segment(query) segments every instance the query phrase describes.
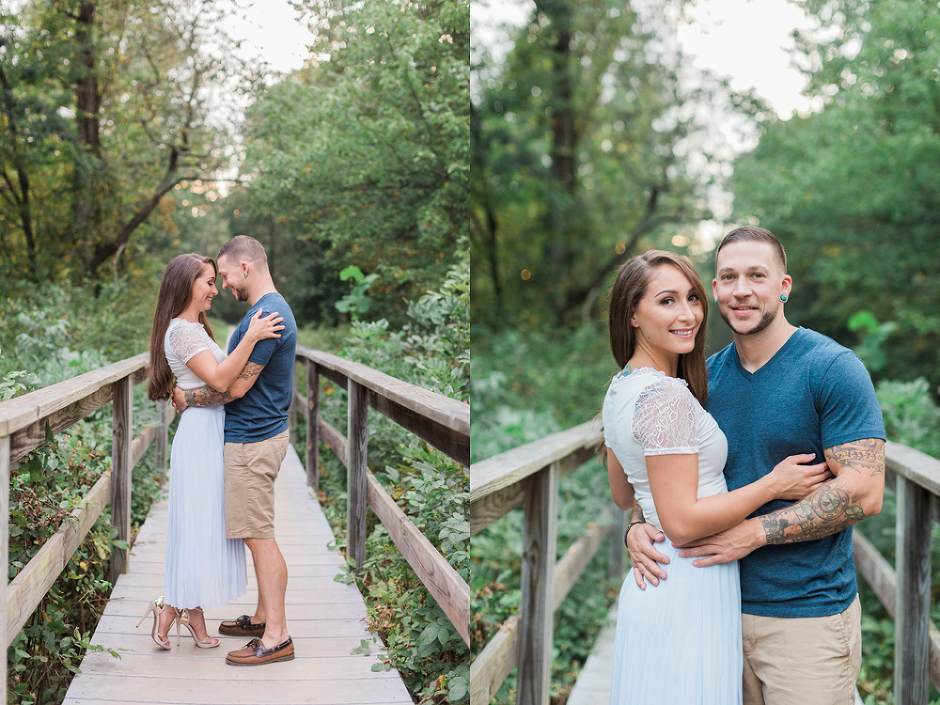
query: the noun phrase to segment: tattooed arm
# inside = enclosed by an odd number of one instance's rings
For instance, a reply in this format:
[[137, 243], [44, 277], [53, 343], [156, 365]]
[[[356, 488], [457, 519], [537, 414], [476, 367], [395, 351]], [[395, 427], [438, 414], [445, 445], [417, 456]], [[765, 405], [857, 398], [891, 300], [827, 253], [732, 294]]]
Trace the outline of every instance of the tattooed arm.
[[264, 367], [258, 363], [248, 362], [229, 389], [221, 393], [208, 385], [194, 389], [183, 390], [176, 386], [173, 391], [173, 400], [179, 414], [189, 406], [206, 407], [221, 405], [242, 397], [254, 384]]
[[801, 501], [758, 518], [767, 544], [783, 544], [818, 539], [833, 534], [880, 512], [883, 498], [885, 465], [883, 440], [870, 438], [838, 445], [824, 451], [830, 469], [835, 476], [818, 491]]
[[679, 555], [699, 558], [694, 565], [705, 566], [739, 559], [763, 545], [792, 543], [819, 539], [836, 533], [881, 510], [884, 486], [884, 440], [869, 438], [838, 445], [824, 451], [834, 478], [826, 482], [822, 488], [802, 500], [782, 509], [744, 521], [732, 528], [688, 545]]
[[645, 590], [647, 581], [654, 586], [658, 586], [660, 580], [666, 578], [667, 574], [660, 564], [669, 564], [669, 558], [656, 550], [654, 543], [665, 540], [663, 532], [647, 522], [639, 502], [635, 499], [630, 521], [630, 528], [626, 538], [626, 542], [636, 583], [639, 588]]

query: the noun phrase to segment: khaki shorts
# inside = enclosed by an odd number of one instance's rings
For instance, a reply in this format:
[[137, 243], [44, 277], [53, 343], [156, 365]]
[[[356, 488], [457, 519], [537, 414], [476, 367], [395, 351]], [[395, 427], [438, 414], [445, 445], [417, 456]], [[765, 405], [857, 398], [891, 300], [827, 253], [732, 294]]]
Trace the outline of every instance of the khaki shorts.
[[224, 458], [226, 533], [227, 538], [274, 538], [274, 484], [281, 464], [286, 455], [289, 439], [288, 430], [269, 439], [251, 443], [224, 443]]
[[744, 656], [743, 705], [853, 705], [861, 662], [861, 613], [858, 595], [844, 612], [832, 616], [808, 618], [775, 618], [744, 614], [742, 620]]

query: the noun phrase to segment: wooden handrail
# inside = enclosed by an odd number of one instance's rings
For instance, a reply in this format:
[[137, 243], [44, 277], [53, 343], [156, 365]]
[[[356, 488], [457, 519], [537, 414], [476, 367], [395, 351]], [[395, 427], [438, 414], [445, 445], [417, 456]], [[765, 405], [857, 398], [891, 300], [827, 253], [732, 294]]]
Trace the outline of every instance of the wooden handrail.
[[[130, 438], [132, 419], [132, 387], [146, 377], [149, 355], [145, 353], [0, 404], [0, 533], [2, 537], [2, 561], [5, 566], [9, 559], [8, 543], [9, 483], [11, 469], [16, 462], [44, 442], [47, 431], [59, 433], [110, 401], [114, 401], [112, 459], [112, 469], [101, 476], [55, 532], [9, 584], [5, 572], [0, 584], [0, 643], [4, 648], [2, 683], [6, 689], [6, 650], [68, 563], [109, 502], [112, 506], [112, 524], [117, 530], [117, 538], [127, 541], [130, 537], [130, 474], [152, 442], [157, 444], [157, 468], [165, 467], [165, 440], [169, 421], [167, 405], [161, 404], [162, 415], [159, 428], [148, 427], [134, 439]], [[127, 569], [127, 549], [114, 548], [111, 558], [111, 580]]]
[[506, 620], [471, 665], [471, 703], [489, 703], [513, 667], [518, 666], [517, 689], [519, 703], [548, 703], [552, 633], [555, 611], [597, 552], [606, 536], [611, 536], [611, 574], [621, 577], [623, 571], [624, 551], [620, 538], [625, 514], [614, 506], [611, 515], [592, 525], [566, 550], [561, 560], [556, 562], [558, 480], [596, 455], [603, 438], [601, 419], [596, 419], [505, 452], [471, 465], [471, 534], [475, 534], [516, 507], [525, 507], [520, 611]]
[[[77, 507], [9, 585], [5, 574], [0, 583], [0, 645], [8, 646], [57, 578], [110, 500], [112, 507], [112, 521], [119, 539], [129, 540], [131, 472], [152, 442], [157, 444], [157, 464], [165, 466], [169, 420], [173, 415], [172, 407], [164, 406], [160, 428], [146, 428], [137, 438], [131, 439], [133, 385], [146, 379], [150, 354], [144, 353], [0, 404], [0, 534], [3, 538], [0, 560], [8, 564], [10, 466], [43, 443], [49, 430], [55, 435], [109, 402], [114, 401], [112, 470], [102, 475]], [[334, 355], [298, 346], [298, 359], [306, 363], [309, 400], [303, 399], [308, 421], [307, 480], [316, 480], [316, 439], [321, 427], [324, 438], [334, 449], [343, 440], [339, 458], [361, 474], [359, 497], [349, 497], [361, 527], [355, 539], [364, 558], [364, 506], [368, 503], [389, 529], [393, 540], [429, 587], [465, 641], [469, 643], [469, 587], [410, 522], [369, 473], [366, 464], [366, 404], [373, 407], [458, 461], [469, 465], [469, 405], [424, 390]], [[316, 393], [320, 373], [348, 388], [359, 389], [354, 436], [358, 439], [353, 453], [348, 452], [345, 438], [318, 418]], [[127, 568], [127, 549], [112, 550], [112, 581]], [[3, 663], [2, 686], [6, 690], [6, 667]]]
[[[931, 526], [940, 506], [940, 460], [890, 440], [886, 445], [887, 482], [898, 487], [898, 532], [896, 536], [897, 571], [893, 571], [857, 528], [853, 533], [857, 567], [890, 612], [895, 617], [895, 702], [926, 702], [930, 679], [940, 688], [940, 632], [930, 622], [930, 580]], [[603, 437], [602, 424], [595, 420], [483, 460], [471, 466], [471, 534], [478, 532], [516, 507], [522, 506], [535, 485], [552, 482], [550, 471], [554, 466], [570, 470], [593, 455]], [[548, 690], [544, 685], [548, 665], [524, 663], [521, 655], [535, 652], [520, 641], [527, 631], [525, 610], [521, 611], [508, 619], [471, 665], [471, 703], [488, 703], [512, 668], [518, 664], [521, 684], [525, 672], [527, 694], [519, 686], [519, 703], [548, 703]], [[560, 600], [557, 594], [552, 609], [533, 614], [527, 619], [540, 619], [543, 627]], [[560, 590], [559, 575], [563, 562], [570, 561], [569, 554], [555, 567], [555, 591]], [[554, 560], [532, 553], [524, 557], [523, 564], [531, 560]], [[575, 580], [594, 552], [580, 561]], [[527, 603], [524, 579], [522, 605]], [[586, 533], [576, 545], [589, 540]], [[571, 574], [575, 569], [569, 564], [565, 570]]]
[[0, 403], [0, 436], [10, 436], [36, 422], [48, 419], [57, 412], [68, 407], [73, 403], [83, 401], [114, 382], [146, 368], [149, 360], [149, 353], [144, 353], [41, 389], [5, 402]]
[[375, 392], [385, 398], [418, 413], [424, 418], [450, 428], [465, 437], [469, 437], [470, 429], [469, 405], [402, 381], [359, 363], [342, 358], [332, 354], [298, 345], [297, 356], [315, 362], [326, 370], [338, 372], [343, 378], [350, 379]]
[[308, 375], [325, 376], [345, 390], [350, 380], [364, 389], [366, 403], [404, 428], [463, 465], [469, 465], [470, 405], [402, 381], [361, 364], [331, 354], [297, 345], [297, 358], [308, 363]]
[[[388, 531], [389, 536], [456, 629], [465, 643], [469, 645], [470, 611], [470, 588], [431, 543], [401, 510], [369, 470], [367, 462], [368, 425], [364, 407], [370, 406], [459, 462], [469, 465], [469, 405], [423, 389], [350, 361], [298, 345], [297, 361], [306, 364], [308, 393], [306, 397], [296, 392], [292, 408], [305, 415], [307, 422], [307, 462], [308, 484], [317, 488], [319, 474], [316, 453], [320, 438], [328, 445], [347, 469], [348, 492], [347, 513], [347, 555], [360, 570], [365, 560], [365, 508], [369, 506]], [[348, 392], [348, 438], [320, 417], [318, 395], [320, 374]]]
[[567, 474], [595, 455], [597, 448], [604, 438], [601, 421], [596, 419], [470, 465], [470, 490], [471, 536], [475, 534], [513, 509], [522, 505], [524, 483], [527, 479], [555, 462], [559, 463], [562, 476]]

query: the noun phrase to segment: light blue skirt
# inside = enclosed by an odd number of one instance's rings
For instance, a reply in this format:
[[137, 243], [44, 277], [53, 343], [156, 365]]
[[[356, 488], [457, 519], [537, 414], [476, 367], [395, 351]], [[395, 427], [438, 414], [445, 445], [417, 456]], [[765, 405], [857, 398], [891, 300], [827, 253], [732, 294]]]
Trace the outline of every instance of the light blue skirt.
[[666, 703], [688, 705], [739, 705], [742, 701], [742, 671], [741, 604], [738, 566], [736, 562], [700, 568], [693, 566], [691, 558], [680, 558], [668, 539], [655, 547], [671, 560], [665, 567], [668, 577], [657, 586], [647, 585], [645, 592], [636, 586], [633, 570], [627, 575], [620, 593], [614, 650], [610, 705], [662, 705]]
[[166, 603], [179, 609], [199, 607], [210, 608], [226, 604], [245, 594], [247, 581], [245, 549], [242, 539], [227, 539], [225, 535], [225, 501], [223, 460], [225, 411], [223, 406], [204, 408], [188, 407], [182, 415], [171, 447], [170, 462], [168, 524], [164, 574], [164, 597]]

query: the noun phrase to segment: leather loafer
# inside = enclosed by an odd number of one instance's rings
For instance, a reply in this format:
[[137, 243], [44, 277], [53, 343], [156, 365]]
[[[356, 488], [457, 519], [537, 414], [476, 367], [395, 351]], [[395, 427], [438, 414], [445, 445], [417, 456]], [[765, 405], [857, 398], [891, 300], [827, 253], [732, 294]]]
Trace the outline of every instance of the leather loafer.
[[232, 621], [223, 621], [219, 626], [218, 631], [222, 634], [236, 636], [242, 636], [259, 637], [264, 634], [265, 626], [265, 622], [257, 623], [252, 623], [249, 615], [243, 615]]
[[227, 653], [226, 662], [232, 665], [242, 666], [257, 665], [282, 661], [293, 660], [295, 655], [292, 640], [289, 636], [285, 641], [272, 648], [266, 648], [260, 638], [252, 639], [244, 648]]

